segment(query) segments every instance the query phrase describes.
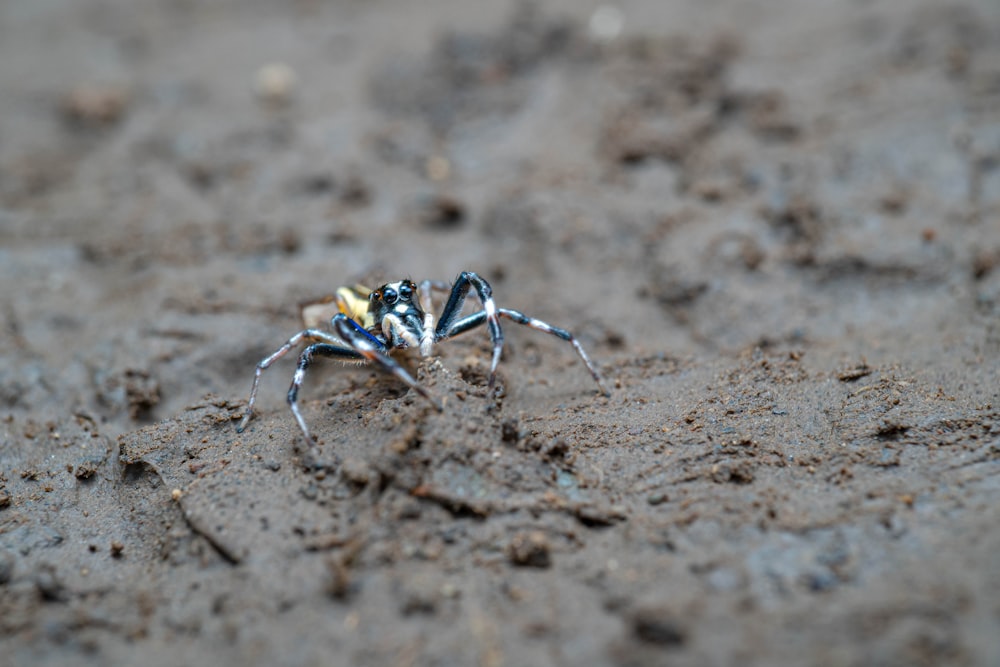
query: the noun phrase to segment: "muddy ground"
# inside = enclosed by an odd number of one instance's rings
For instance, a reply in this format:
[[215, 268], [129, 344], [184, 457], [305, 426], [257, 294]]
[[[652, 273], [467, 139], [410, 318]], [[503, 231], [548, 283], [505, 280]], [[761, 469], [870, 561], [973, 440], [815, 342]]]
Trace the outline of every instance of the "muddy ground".
[[[495, 3], [311, 2], [6, 0], [0, 16], [0, 664], [571, 665], [1000, 665], [1000, 9], [995, 2], [759, 2]], [[237, 434], [255, 363], [301, 327], [299, 305], [345, 284], [406, 277], [448, 280], [468, 268], [491, 280], [498, 302], [575, 332], [613, 389], [602, 397], [568, 344], [509, 322], [496, 391], [486, 389], [490, 346], [483, 330], [441, 345], [434, 360], [402, 359], [445, 405], [440, 414], [395, 380], [363, 368], [316, 362], [307, 377], [302, 410], [320, 445], [306, 446], [283, 399], [295, 365], [291, 355], [265, 373], [256, 418]]]

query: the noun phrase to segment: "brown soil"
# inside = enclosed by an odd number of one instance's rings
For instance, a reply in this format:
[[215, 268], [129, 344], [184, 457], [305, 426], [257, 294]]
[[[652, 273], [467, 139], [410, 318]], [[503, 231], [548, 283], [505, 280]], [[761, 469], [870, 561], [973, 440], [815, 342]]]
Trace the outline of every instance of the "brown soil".
[[[995, 2], [628, 2], [616, 13], [591, 3], [379, 3], [7, 0], [0, 16], [0, 664], [705, 665], [1000, 665], [1000, 10]], [[235, 432], [256, 363], [299, 329], [299, 304], [360, 280], [451, 278], [467, 268], [491, 280], [498, 302], [575, 332], [614, 390], [601, 397], [568, 344], [510, 322], [496, 393], [486, 389], [490, 345], [483, 331], [441, 345], [431, 361], [402, 357], [445, 407], [440, 413], [393, 379], [369, 369], [318, 362], [307, 378], [302, 410], [320, 445], [306, 446], [284, 401], [293, 355], [265, 373], [256, 417], [244, 434]]]

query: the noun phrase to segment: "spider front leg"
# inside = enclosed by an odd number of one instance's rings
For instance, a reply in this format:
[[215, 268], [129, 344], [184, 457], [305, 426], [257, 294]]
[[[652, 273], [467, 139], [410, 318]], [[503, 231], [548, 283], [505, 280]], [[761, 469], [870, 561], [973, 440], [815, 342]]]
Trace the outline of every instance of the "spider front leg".
[[366, 360], [373, 363], [381, 369], [397, 378], [425, 398], [439, 411], [443, 410], [443, 406], [396, 361], [388, 355], [385, 345], [357, 323], [344, 315], [338, 314], [332, 320], [332, 324], [338, 336], [358, 354]]
[[459, 318], [470, 288], [474, 288], [483, 307], [482, 315], [483, 319], [476, 324], [486, 322], [493, 348], [493, 352], [488, 386], [491, 390], [495, 383], [495, 376], [503, 345], [503, 335], [497, 314], [496, 306], [492, 296], [492, 289], [488, 282], [473, 272], [462, 272], [456, 280], [434, 333], [434, 337], [436, 341], [449, 337]]
[[[340, 345], [340, 341], [325, 331], [314, 329], [307, 329], [297, 333], [273, 353], [263, 359], [257, 364], [250, 394], [246, 410], [240, 423], [237, 427], [237, 433], [243, 433], [252, 416], [261, 377], [263, 373], [268, 367], [304, 342], [319, 343], [326, 344], [333, 347]], [[361, 357], [349, 349], [337, 348], [345, 351], [347, 357], [356, 359]]]

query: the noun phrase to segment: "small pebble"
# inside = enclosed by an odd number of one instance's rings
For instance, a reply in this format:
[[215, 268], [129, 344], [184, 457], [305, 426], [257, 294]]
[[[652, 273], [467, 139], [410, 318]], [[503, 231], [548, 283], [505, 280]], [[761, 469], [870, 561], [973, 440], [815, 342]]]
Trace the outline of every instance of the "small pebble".
[[637, 638], [647, 643], [662, 646], [680, 646], [686, 641], [686, 633], [683, 628], [672, 616], [671, 612], [665, 609], [647, 608], [637, 610], [631, 614], [632, 631]]
[[368, 463], [361, 459], [354, 457], [348, 457], [342, 462], [340, 471], [343, 477], [352, 483], [361, 486], [367, 485], [371, 479], [373, 472]]
[[526, 567], [546, 568], [551, 565], [551, 549], [545, 533], [541, 531], [533, 531], [526, 533], [519, 533], [513, 537], [508, 547], [508, 558], [515, 565]]
[[669, 499], [668, 495], [664, 493], [655, 493], [648, 496], [647, 501], [649, 505], [654, 506], [659, 505], [668, 501]]
[[258, 98], [265, 103], [277, 106], [283, 106], [291, 102], [298, 80], [296, 72], [288, 65], [281, 63], [272, 63], [263, 66], [256, 72], [254, 80], [254, 91]]
[[617, 38], [622, 32], [625, 21], [623, 12], [616, 5], [606, 4], [596, 8], [592, 14], [588, 23], [588, 31], [591, 37], [597, 41], [610, 42]]
[[61, 110], [64, 116], [69, 122], [82, 127], [106, 127], [117, 123], [122, 117], [128, 104], [128, 96], [125, 90], [117, 86], [88, 84], [77, 86], [66, 95], [61, 104]]
[[57, 574], [55, 569], [52, 565], [42, 564], [35, 573], [34, 582], [39, 593], [45, 601], [64, 601], [68, 598], [65, 586]]

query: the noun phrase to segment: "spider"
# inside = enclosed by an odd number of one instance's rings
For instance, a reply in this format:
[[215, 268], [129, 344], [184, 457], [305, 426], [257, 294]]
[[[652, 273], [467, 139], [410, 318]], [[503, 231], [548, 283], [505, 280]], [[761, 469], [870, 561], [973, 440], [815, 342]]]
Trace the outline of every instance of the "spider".
[[[499, 319], [503, 318], [555, 336], [571, 343], [603, 394], [611, 394], [581, 345], [571, 333], [514, 310], [496, 307], [489, 283], [474, 272], [461, 272], [452, 286], [442, 281], [423, 280], [419, 287], [409, 279], [387, 283], [374, 290], [360, 286], [340, 288], [331, 299], [340, 311], [329, 320], [333, 333], [316, 328], [307, 328], [295, 334], [274, 352], [257, 363], [246, 411], [236, 430], [242, 433], [251, 419], [262, 372], [303, 342], [308, 344], [302, 351], [287, 396], [288, 403], [307, 443], [316, 444], [298, 407], [297, 398], [307, 370], [314, 356], [325, 356], [349, 362], [370, 363], [397, 378], [426, 399], [440, 412], [443, 406], [397, 362], [389, 354], [395, 349], [418, 348], [422, 357], [429, 357], [435, 344], [485, 324], [493, 346], [492, 359], [488, 386], [492, 389], [504, 339]], [[432, 291], [449, 292], [449, 298], [435, 327], [431, 298]], [[461, 312], [470, 288], [475, 290], [483, 309], [462, 317]]]

